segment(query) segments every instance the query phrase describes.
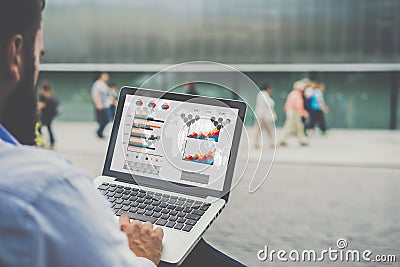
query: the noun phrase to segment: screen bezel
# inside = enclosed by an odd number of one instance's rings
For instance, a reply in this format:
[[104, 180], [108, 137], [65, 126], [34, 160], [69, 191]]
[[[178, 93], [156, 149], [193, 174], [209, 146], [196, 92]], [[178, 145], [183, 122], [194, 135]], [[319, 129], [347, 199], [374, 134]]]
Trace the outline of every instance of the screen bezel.
[[[246, 104], [242, 101], [212, 98], [201, 96], [167, 92], [148, 89], [137, 88], [124, 86], [121, 89], [116, 112], [105, 161], [102, 174], [106, 176], [114, 177], [120, 181], [161, 189], [169, 190], [174, 192], [203, 197], [209, 196], [222, 198], [228, 201], [230, 189], [232, 182], [235, 164], [236, 162], [241, 134], [246, 111]], [[189, 100], [194, 103], [209, 105], [216, 106], [228, 107], [238, 109], [238, 118], [236, 122], [227, 168], [224, 185], [222, 191], [187, 185], [174, 182], [151, 178], [139, 175], [115, 171], [110, 169], [118, 133], [122, 117], [122, 113], [125, 101], [127, 95], [137, 95], [145, 97], [150, 97], [162, 99], [180, 101], [184, 102]]]

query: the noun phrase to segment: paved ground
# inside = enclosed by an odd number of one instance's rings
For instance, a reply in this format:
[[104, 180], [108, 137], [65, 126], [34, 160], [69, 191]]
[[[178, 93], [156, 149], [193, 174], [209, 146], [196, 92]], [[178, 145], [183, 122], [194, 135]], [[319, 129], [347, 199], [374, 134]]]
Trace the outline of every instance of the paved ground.
[[[329, 247], [336, 248], [336, 242], [340, 237], [347, 240], [349, 249], [371, 250], [376, 254], [394, 254], [400, 263], [400, 132], [369, 130], [331, 130], [327, 136], [311, 135], [309, 147], [300, 147], [293, 138], [285, 148], [278, 148], [269, 176], [259, 190], [252, 194], [248, 193], [248, 189], [252, 175], [257, 173], [252, 188], [260, 183], [268, 171], [274, 152], [268, 147], [262, 151], [249, 148], [245, 137], [243, 140], [237, 165], [236, 180], [243, 177], [232, 192], [229, 204], [222, 214], [206, 233], [205, 239], [230, 255], [250, 266], [319, 266], [323, 263], [300, 263], [261, 262], [256, 258], [257, 251], [268, 245], [269, 249], [301, 250], [310, 249], [320, 251]], [[56, 135], [58, 139], [57, 151], [68, 156], [75, 164], [93, 176], [100, 174], [105, 152], [107, 141], [95, 138], [95, 123], [77, 123], [57, 122], [55, 126]], [[376, 263], [337, 263], [329, 263], [336, 266], [377, 266]], [[260, 166], [256, 172], [258, 158], [262, 158]], [[390, 266], [400, 266], [398, 262]]]

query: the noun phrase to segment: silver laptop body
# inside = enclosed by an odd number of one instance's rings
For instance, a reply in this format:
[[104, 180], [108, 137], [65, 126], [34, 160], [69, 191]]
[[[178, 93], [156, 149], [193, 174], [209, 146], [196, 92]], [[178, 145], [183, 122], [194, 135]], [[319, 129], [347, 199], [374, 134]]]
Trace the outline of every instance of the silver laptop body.
[[164, 230], [163, 247], [161, 261], [180, 265], [227, 203], [246, 109], [246, 105], [240, 101], [220, 99], [127, 87], [122, 87], [102, 175], [94, 179], [94, 184], [109, 200], [116, 216], [126, 213], [133, 219], [151, 222]]

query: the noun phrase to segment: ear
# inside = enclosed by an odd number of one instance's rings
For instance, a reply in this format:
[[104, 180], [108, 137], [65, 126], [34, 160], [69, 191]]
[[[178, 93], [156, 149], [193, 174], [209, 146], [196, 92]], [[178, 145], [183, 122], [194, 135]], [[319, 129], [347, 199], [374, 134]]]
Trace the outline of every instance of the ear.
[[18, 83], [21, 78], [22, 74], [23, 66], [23, 36], [18, 34], [13, 36], [10, 40], [8, 44], [7, 55], [6, 61], [8, 70], [9, 70], [10, 76], [13, 82]]

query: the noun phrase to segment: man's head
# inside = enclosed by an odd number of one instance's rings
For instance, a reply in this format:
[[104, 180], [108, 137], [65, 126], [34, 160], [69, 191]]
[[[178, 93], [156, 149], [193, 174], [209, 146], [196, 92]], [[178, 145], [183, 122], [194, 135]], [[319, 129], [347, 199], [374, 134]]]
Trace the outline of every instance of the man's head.
[[36, 113], [37, 105], [35, 88], [35, 84], [38, 78], [40, 57], [44, 54], [43, 36], [41, 24], [42, 20], [42, 14], [45, 4], [45, 0], [2, 0], [0, 3], [0, 123], [7, 129], [23, 144], [34, 144], [35, 134], [34, 128], [36, 121]]
[[307, 84], [307, 83], [301, 80], [297, 81], [293, 84], [293, 89], [296, 90], [302, 91], [306, 88]]
[[104, 82], [107, 83], [109, 79], [109, 74], [106, 72], [97, 72], [95, 73], [95, 77], [94, 81], [98, 81], [99, 80]]
[[272, 88], [270, 84], [268, 83], [264, 84], [263, 84], [260, 89], [263, 91], [265, 91], [269, 94], [273, 93], [272, 92]]

